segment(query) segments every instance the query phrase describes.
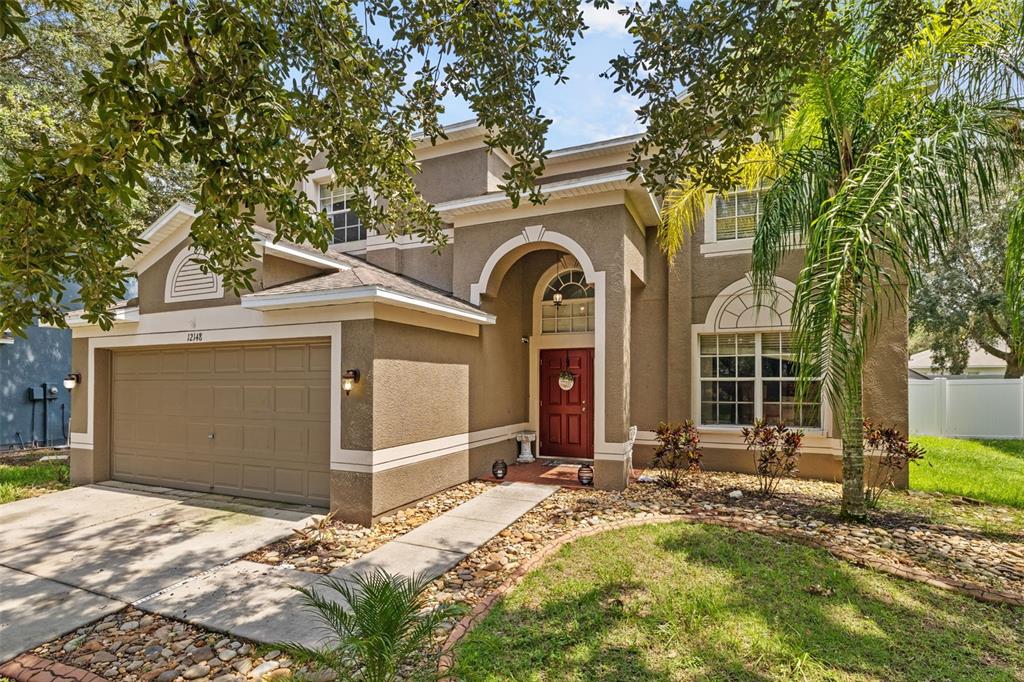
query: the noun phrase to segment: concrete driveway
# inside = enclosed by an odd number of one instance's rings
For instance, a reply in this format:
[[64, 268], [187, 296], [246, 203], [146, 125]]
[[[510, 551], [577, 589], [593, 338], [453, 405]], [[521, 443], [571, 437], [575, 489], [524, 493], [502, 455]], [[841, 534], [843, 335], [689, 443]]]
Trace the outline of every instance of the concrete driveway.
[[0, 662], [79, 627], [103, 615], [150, 596], [291, 534], [293, 528], [304, 526], [320, 509], [260, 502], [247, 499], [126, 484], [108, 483], [80, 487], [0, 506]]

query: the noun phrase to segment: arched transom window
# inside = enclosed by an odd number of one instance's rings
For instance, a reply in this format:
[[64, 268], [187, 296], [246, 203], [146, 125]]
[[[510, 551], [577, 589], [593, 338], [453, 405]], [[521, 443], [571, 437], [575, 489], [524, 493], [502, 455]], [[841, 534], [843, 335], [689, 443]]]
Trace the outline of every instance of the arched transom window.
[[541, 303], [541, 333], [548, 334], [590, 332], [594, 331], [594, 286], [588, 283], [582, 270], [575, 268], [559, 271], [549, 282], [544, 291]]

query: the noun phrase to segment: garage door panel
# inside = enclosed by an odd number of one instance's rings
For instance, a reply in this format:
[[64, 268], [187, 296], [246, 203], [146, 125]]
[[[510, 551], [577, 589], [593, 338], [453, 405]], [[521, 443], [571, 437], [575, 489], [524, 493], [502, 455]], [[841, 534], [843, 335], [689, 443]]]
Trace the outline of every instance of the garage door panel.
[[246, 348], [244, 351], [244, 370], [248, 373], [261, 373], [273, 371], [274, 367], [273, 361], [274, 355], [273, 349], [268, 347], [262, 347], [258, 348]]
[[307, 346], [296, 346], [286, 347], [277, 347], [275, 350], [275, 368], [278, 373], [304, 373], [307, 369]]
[[309, 371], [313, 373], [329, 372], [331, 365], [331, 359], [330, 346], [326, 344], [309, 346]]
[[274, 389], [274, 400], [275, 410], [279, 413], [285, 413], [293, 415], [306, 413], [308, 408], [308, 388], [304, 385], [299, 386], [276, 386]]
[[238, 373], [242, 371], [244, 349], [236, 348], [231, 349], [219, 349], [215, 351], [214, 359], [215, 369], [215, 373]]
[[213, 391], [213, 387], [210, 385], [194, 383], [190, 382], [187, 386], [186, 390], [188, 406], [188, 414], [194, 416], [208, 415], [212, 412], [214, 403]]
[[214, 387], [214, 404], [213, 415], [218, 417], [227, 416], [241, 416], [243, 409], [243, 388], [239, 385], [222, 385]]
[[187, 372], [188, 368], [188, 353], [184, 350], [178, 351], [166, 351], [161, 354], [161, 368], [163, 373], [172, 374], [181, 374]]
[[244, 387], [243, 400], [244, 409], [248, 416], [256, 416], [257, 413], [269, 413], [273, 412], [273, 387], [270, 385], [248, 385]]
[[330, 346], [326, 343], [306, 344], [289, 342], [235, 347], [176, 348], [156, 351], [122, 351], [114, 353], [112, 409], [112, 465], [115, 479], [322, 505], [329, 499], [330, 400]]

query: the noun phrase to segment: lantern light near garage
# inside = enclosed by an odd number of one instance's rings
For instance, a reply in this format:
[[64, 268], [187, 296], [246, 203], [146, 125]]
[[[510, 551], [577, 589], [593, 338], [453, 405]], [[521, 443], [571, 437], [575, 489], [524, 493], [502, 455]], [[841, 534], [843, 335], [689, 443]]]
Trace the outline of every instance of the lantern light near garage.
[[66, 389], [71, 390], [75, 388], [81, 381], [81, 374], [73, 372], [66, 375], [66, 376], [63, 380], [63, 384]]
[[360, 373], [358, 369], [350, 369], [345, 371], [342, 377], [342, 388], [347, 396], [354, 387], [355, 384], [359, 382], [360, 378]]

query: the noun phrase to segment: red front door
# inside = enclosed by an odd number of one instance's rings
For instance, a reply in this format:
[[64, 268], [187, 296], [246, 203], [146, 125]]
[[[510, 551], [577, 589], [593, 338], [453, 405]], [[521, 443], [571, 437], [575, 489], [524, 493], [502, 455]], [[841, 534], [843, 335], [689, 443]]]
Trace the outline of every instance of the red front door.
[[[593, 458], [593, 349], [542, 350], [540, 354], [541, 367], [540, 378], [540, 455], [550, 457]], [[566, 369], [575, 375], [573, 387], [566, 391], [559, 385], [559, 374]]]

